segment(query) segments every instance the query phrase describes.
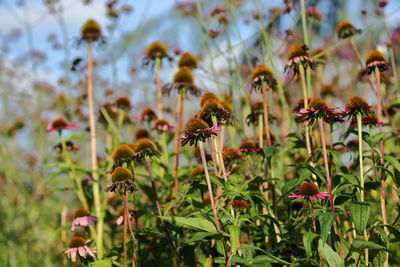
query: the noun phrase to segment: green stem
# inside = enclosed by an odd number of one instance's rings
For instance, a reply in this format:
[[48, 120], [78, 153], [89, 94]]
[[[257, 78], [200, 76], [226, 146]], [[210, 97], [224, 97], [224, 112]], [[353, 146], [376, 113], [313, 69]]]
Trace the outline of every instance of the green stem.
[[99, 177], [97, 171], [97, 165], [96, 138], [96, 129], [94, 111], [93, 81], [92, 70], [93, 66], [92, 47], [92, 42], [93, 41], [89, 40], [88, 45], [88, 71], [87, 76], [88, 82], [87, 91], [89, 106], [89, 118], [90, 128], [91, 150], [91, 162], [93, 183], [92, 184], [94, 200], [95, 212], [98, 219], [97, 228], [97, 245], [96, 243], [98, 257], [100, 260], [103, 256], [103, 228], [104, 224], [102, 211], [101, 206], [100, 192]]
[[362, 127], [361, 114], [357, 114], [356, 118], [357, 120], [358, 133], [359, 151], [359, 157], [360, 181], [361, 187], [362, 189], [360, 191], [360, 199], [362, 203], [364, 200], [364, 184], [363, 165], [363, 160], [362, 135]]

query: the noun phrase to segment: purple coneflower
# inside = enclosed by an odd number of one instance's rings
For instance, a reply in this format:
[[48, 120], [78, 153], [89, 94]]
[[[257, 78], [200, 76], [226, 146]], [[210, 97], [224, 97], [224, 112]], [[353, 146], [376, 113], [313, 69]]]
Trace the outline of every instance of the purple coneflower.
[[89, 240], [86, 241], [83, 237], [77, 236], [76, 237], [72, 237], [69, 242], [69, 248], [64, 252], [72, 262], [76, 262], [76, 256], [78, 255], [83, 258], [86, 258], [87, 255], [89, 255], [94, 259], [96, 259], [96, 248], [91, 248], [86, 245], [86, 244], [91, 241]]
[[318, 187], [315, 183], [311, 182], [304, 182], [298, 189], [296, 193], [292, 193], [292, 195], [288, 197], [291, 198], [297, 198], [310, 200], [312, 201], [316, 199], [320, 200], [321, 199], [328, 198], [330, 193], [326, 192], [319, 192], [319, 188]]
[[366, 67], [363, 71], [363, 74], [370, 74], [372, 73], [377, 69], [381, 72], [388, 70], [390, 66], [387, 62], [386, 56], [377, 50], [373, 50], [367, 55], [366, 60]]
[[[113, 221], [114, 224], [120, 226], [118, 225], [122, 225], [124, 221], [125, 208], [124, 207], [120, 209], [118, 213], [118, 217]], [[133, 218], [134, 212], [130, 207], [128, 210], [129, 211], [128, 214], [128, 220], [131, 220], [132, 216]]]
[[252, 73], [251, 86], [251, 90], [255, 90], [261, 92], [262, 92], [262, 83], [265, 83], [267, 87], [273, 89], [271, 90], [276, 90], [277, 86], [277, 82], [273, 73], [271, 69], [264, 65], [259, 65], [257, 66], [256, 66]]
[[154, 129], [160, 132], [171, 133], [175, 132], [174, 131], [174, 127], [166, 120], [162, 119], [158, 119], [155, 123], [153, 129]]
[[157, 114], [150, 108], [144, 108], [141, 114], [138, 118], [139, 123], [140, 122], [145, 121], [149, 122], [153, 121], [157, 119]]
[[[67, 141], [65, 144], [67, 151], [75, 151], [79, 150], [79, 147], [75, 146], [73, 142], [71, 141]], [[62, 151], [62, 144], [60, 143], [58, 144], [53, 148], [58, 152], [61, 153]]]
[[185, 96], [187, 91], [189, 93], [192, 95], [197, 96], [201, 95], [201, 90], [194, 84], [195, 80], [194, 76], [190, 68], [185, 66], [184, 67], [180, 67], [178, 71], [174, 74], [173, 78], [173, 82], [168, 84], [164, 85], [163, 89], [165, 94], [169, 95], [173, 89], [174, 89], [180, 93], [184, 93]]
[[133, 144], [133, 149], [135, 153], [135, 156], [134, 156], [137, 161], [142, 162], [147, 158], [159, 156], [160, 154], [158, 151], [157, 147], [154, 142], [147, 138], [142, 138], [137, 141], [137, 142]]
[[295, 75], [300, 73], [300, 65], [305, 69], [309, 67], [312, 69], [316, 68], [315, 67], [315, 63], [310, 57], [308, 53], [309, 48], [304, 44], [295, 44], [297, 45], [293, 45], [289, 51], [289, 57], [288, 55], [289, 60], [287, 64], [285, 66], [283, 71], [288, 72], [292, 69]]
[[76, 123], [71, 123], [62, 118], [58, 118], [54, 120], [53, 120], [49, 127], [48, 127], [46, 131], [49, 132], [60, 131], [68, 129], [75, 129], [79, 127], [80, 126]]
[[91, 216], [89, 211], [87, 209], [83, 208], [78, 208], [74, 213], [74, 221], [73, 219], [71, 230], [74, 231], [76, 226], [80, 225], [81, 226], [86, 227], [91, 226], [95, 226], [98, 220], [96, 216]]
[[255, 143], [248, 141], [244, 142], [242, 142], [237, 150], [238, 152], [242, 152], [246, 154], [255, 153], [261, 152], [259, 151], [262, 150], [258, 147], [257, 147]]
[[362, 119], [362, 124], [370, 126], [374, 126], [383, 125], [383, 122], [378, 120], [377, 116], [375, 114], [371, 114], [369, 115], [363, 116]]
[[196, 146], [199, 141], [202, 142], [214, 135], [215, 137], [220, 131], [220, 129], [216, 126], [214, 126], [210, 127], [209, 124], [200, 118], [194, 118], [187, 122], [185, 129], [185, 135], [181, 138], [181, 142], [182, 146], [184, 146], [189, 143], [190, 145], [194, 145]]
[[336, 109], [338, 108], [330, 108], [324, 100], [320, 98], [312, 98], [310, 103], [307, 109], [302, 109], [297, 113], [297, 117], [304, 123], [309, 126], [313, 124], [316, 120], [321, 119], [328, 123], [340, 122], [343, 120], [340, 118], [340, 114]]
[[368, 105], [368, 104], [365, 99], [359, 96], [355, 96], [348, 100], [348, 101], [345, 108], [343, 109], [342, 110], [342, 116], [345, 117], [353, 117], [359, 115], [366, 115], [374, 113], [372, 106]]
[[208, 123], [208, 124], [216, 126], [218, 126], [214, 124], [213, 118], [218, 125], [223, 125], [229, 123], [231, 118], [230, 117], [230, 112], [224, 108], [218, 100], [212, 99], [208, 99], [210, 100], [206, 100], [202, 106], [200, 113], [199, 112], [199, 117]]

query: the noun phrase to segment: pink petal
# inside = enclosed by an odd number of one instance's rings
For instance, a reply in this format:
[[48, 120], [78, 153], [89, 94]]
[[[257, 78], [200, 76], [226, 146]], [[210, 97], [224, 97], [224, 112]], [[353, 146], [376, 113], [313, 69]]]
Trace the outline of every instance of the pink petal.
[[86, 254], [85, 249], [84, 247], [79, 247], [78, 250], [80, 256], [84, 258], [86, 258]]

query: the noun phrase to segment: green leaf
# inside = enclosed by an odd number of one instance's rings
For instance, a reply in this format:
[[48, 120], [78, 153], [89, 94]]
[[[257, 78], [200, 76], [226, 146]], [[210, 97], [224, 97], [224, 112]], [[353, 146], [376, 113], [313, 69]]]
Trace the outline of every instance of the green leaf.
[[321, 251], [329, 266], [332, 267], [344, 267], [344, 263], [338, 254], [326, 243], [322, 242], [322, 240], [319, 240], [319, 248]]
[[196, 242], [204, 240], [208, 237], [216, 235], [216, 233], [204, 232], [198, 232], [194, 234], [190, 239], [185, 242], [186, 244], [194, 242]]
[[319, 237], [320, 236], [316, 234], [311, 232], [306, 232], [303, 236], [303, 242], [307, 258], [312, 256], [312, 243], [315, 238]]
[[311, 172], [317, 176], [324, 182], [326, 183], [326, 180], [324, 174], [318, 169], [309, 165], [310, 164], [299, 163], [301, 164], [294, 164], [288, 165], [292, 167], [297, 167], [309, 170]]
[[250, 249], [260, 251], [265, 255], [269, 257], [275, 261], [275, 262], [287, 265], [290, 265], [290, 263], [281, 259], [280, 258], [275, 256], [260, 248], [252, 245], [241, 244], [241, 249]]
[[92, 267], [112, 267], [112, 263], [111, 259], [102, 259], [104, 260], [99, 260], [91, 263], [89, 266]]
[[231, 253], [234, 254], [235, 254], [238, 248], [240, 243], [239, 244], [240, 236], [240, 229], [238, 226], [234, 225], [229, 225], [228, 228], [230, 236], [231, 248]]
[[350, 183], [354, 185], [358, 185], [360, 184], [359, 180], [355, 175], [349, 174], [344, 174], [341, 176], [350, 182]]
[[387, 249], [383, 246], [370, 241], [366, 241], [361, 239], [354, 239], [351, 245], [354, 249], [361, 251], [367, 248], [370, 249], [381, 250], [385, 250]]
[[326, 241], [332, 226], [332, 224], [337, 215], [336, 213], [328, 212], [320, 214], [318, 219], [319, 219], [321, 231], [321, 239], [324, 244]]
[[357, 234], [362, 235], [363, 235], [364, 229], [365, 231], [370, 216], [370, 212], [371, 208], [370, 204], [366, 202], [355, 202], [351, 203], [350, 208], [351, 217], [355, 225], [355, 227]]
[[209, 221], [203, 218], [188, 218], [184, 217], [168, 216], [159, 216], [160, 219], [171, 223], [175, 225], [190, 229], [202, 230], [208, 232], [217, 233], [217, 231], [215, 225]]
[[400, 171], [400, 163], [395, 157], [391, 156], [383, 156], [383, 158], [386, 162], [387, 161], [392, 165], [395, 170]]

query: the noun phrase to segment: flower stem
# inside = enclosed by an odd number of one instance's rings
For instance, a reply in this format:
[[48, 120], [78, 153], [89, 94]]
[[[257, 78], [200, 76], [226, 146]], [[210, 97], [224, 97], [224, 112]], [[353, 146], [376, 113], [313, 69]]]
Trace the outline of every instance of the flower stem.
[[360, 191], [360, 199], [362, 203], [364, 200], [364, 185], [363, 166], [363, 157], [362, 138], [362, 129], [361, 114], [357, 114], [356, 118], [357, 120], [358, 133], [359, 151], [359, 157], [360, 181], [361, 187], [362, 189]]
[[[135, 242], [135, 235], [133, 231], [132, 226], [133, 223], [129, 219], [130, 217], [128, 203], [128, 194], [126, 191], [126, 194], [124, 196], [124, 213], [127, 219], [128, 224], [130, 233], [132, 240], [133, 244], [132, 253], [133, 262], [132, 263], [132, 267], [136, 267], [137, 265], [136, 249]], [[132, 220], [133, 222], [134, 218], [132, 215]]]
[[97, 162], [96, 139], [96, 130], [94, 112], [93, 82], [92, 68], [93, 68], [92, 46], [92, 42], [93, 41], [89, 40], [88, 45], [88, 69], [87, 78], [88, 80], [87, 91], [89, 106], [89, 121], [90, 127], [91, 149], [91, 159], [93, 183], [92, 183], [94, 199], [95, 212], [98, 219], [97, 228], [97, 245], [97, 255], [100, 260], [103, 256], [103, 215], [101, 209], [99, 178], [97, 172]]
[[265, 81], [263, 81], [262, 84], [263, 103], [263, 109], [265, 125], [266, 136], [267, 138], [267, 143], [268, 147], [270, 147], [272, 146], [270, 133], [269, 126], [269, 117], [268, 110], [267, 91], [267, 85]]
[[[155, 202], [158, 213], [159, 216], [163, 216], [160, 205], [159, 201], [158, 196], [157, 190], [154, 178], [152, 173], [152, 169], [151, 165], [150, 160], [146, 158], [145, 160], [149, 176], [151, 182], [152, 188], [153, 197]], [[163, 226], [165, 223], [166, 222], [162, 220]]]
[[127, 265], [127, 248], [126, 244], [127, 228], [128, 215], [126, 211], [127, 211], [127, 201], [125, 201], [127, 197], [127, 192], [125, 192], [124, 197], [124, 215], [123, 220], [124, 218], [123, 225], [123, 251], [124, 261], [124, 265]]
[[[375, 74], [377, 89], [378, 115], [378, 121], [383, 122], [382, 105], [381, 87], [380, 80], [380, 72], [378, 68], [375, 68]], [[387, 225], [387, 215], [386, 211], [385, 192], [385, 182], [383, 173], [381, 170], [381, 193], [380, 197], [381, 205], [381, 209], [383, 220], [384, 225], [386, 225]], [[384, 162], [383, 158], [384, 154], [384, 149], [383, 138], [381, 138], [380, 141], [380, 160], [381, 166], [383, 166]], [[387, 251], [386, 253], [386, 257], [384, 265], [386, 267], [388, 266], [389, 255]], [[385, 226], [384, 227], [384, 229], [387, 235], [391, 234], [390, 233], [387, 227]], [[382, 131], [382, 124], [379, 124], [379, 133], [383, 132]]]
[[[216, 154], [217, 160], [217, 164], [219, 164], [220, 170], [221, 170], [224, 181], [227, 182], [227, 177], [224, 163], [222, 151], [223, 147], [220, 139], [219, 136], [213, 136], [211, 138], [213, 142]], [[218, 123], [216, 118], [217, 117], [213, 116], [212, 117], [213, 126], [218, 127]]]
[[156, 79], [157, 97], [157, 103], [158, 115], [160, 119], [163, 119], [163, 111], [162, 94], [162, 90], [160, 78], [160, 73], [161, 59], [158, 57], [156, 57], [155, 62]]
[[175, 139], [175, 148], [174, 169], [174, 190], [176, 193], [179, 192], [179, 164], [180, 142], [180, 135], [182, 130], [183, 118], [184, 109], [185, 93], [185, 88], [182, 88], [180, 93], [178, 97], [177, 110], [177, 119], [178, 123], [176, 128]]
[[327, 186], [329, 195], [331, 210], [333, 212], [335, 212], [334, 202], [332, 192], [332, 186], [329, 168], [328, 158], [327, 153], [325, 137], [325, 133], [323, 125], [323, 121], [324, 120], [320, 119], [318, 121], [320, 133], [321, 141], [323, 149], [324, 161], [326, 173]]
[[215, 221], [217, 230], [219, 232], [221, 232], [218, 216], [215, 205], [214, 200], [213, 192], [212, 191], [212, 187], [208, 171], [205, 155], [204, 147], [202, 142], [201, 141], [197, 144], [199, 144], [200, 152], [201, 156], [207, 184], [210, 197], [210, 200], [212, 208]]
[[[308, 107], [308, 96], [306, 82], [305, 75], [305, 71], [303, 65], [300, 64], [300, 69], [299, 67], [303, 94], [304, 109], [307, 109]], [[311, 145], [309, 133], [309, 129], [308, 125], [305, 124], [305, 135], [307, 152], [309, 157], [311, 157], [312, 152], [311, 149]], [[312, 159], [311, 161], [311, 165], [313, 165], [312, 163]]]
[[261, 149], [264, 145], [263, 144], [263, 116], [261, 113], [258, 117], [258, 122], [259, 138], [259, 146]]

